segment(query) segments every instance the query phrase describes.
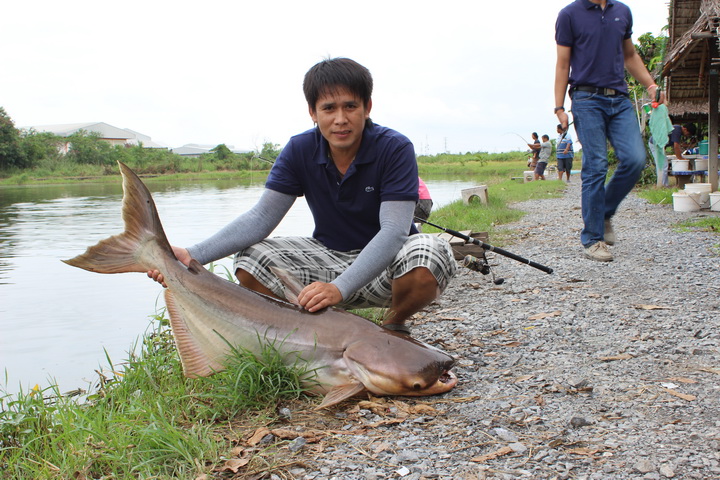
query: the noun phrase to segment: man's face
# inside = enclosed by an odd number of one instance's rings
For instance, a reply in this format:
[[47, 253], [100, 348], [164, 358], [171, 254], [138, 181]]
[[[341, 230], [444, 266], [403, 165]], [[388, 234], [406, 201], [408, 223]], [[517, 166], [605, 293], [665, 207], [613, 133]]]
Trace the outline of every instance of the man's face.
[[361, 141], [366, 119], [369, 118], [372, 102], [368, 101], [368, 105], [364, 105], [361, 99], [357, 98], [346, 89], [340, 88], [334, 91], [326, 93], [320, 96], [314, 108], [309, 108], [310, 116], [318, 126], [322, 135], [328, 142], [332, 153], [356, 153], [359, 148]]
[[681, 129], [682, 135], [687, 137], [690, 136], [690, 133], [688, 129], [684, 127], [681, 127]]

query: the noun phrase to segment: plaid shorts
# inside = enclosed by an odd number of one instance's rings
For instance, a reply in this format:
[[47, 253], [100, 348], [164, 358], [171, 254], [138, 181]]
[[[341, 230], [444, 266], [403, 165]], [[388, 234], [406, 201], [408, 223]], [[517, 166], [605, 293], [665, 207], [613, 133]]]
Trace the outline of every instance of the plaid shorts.
[[[270, 272], [269, 267], [274, 266], [287, 270], [292, 274], [305, 286], [315, 281], [330, 283], [348, 268], [355, 261], [361, 250], [342, 252], [329, 249], [314, 238], [306, 237], [275, 237], [258, 243], [236, 254], [234, 262], [234, 270], [241, 269], [246, 271], [281, 298], [284, 298], [284, 286], [278, 278]], [[441, 293], [447, 286], [449, 281], [458, 269], [449, 242], [432, 235], [416, 234], [410, 236], [398, 253], [393, 261], [382, 274], [336, 306], [343, 308], [389, 307], [391, 301], [392, 279], [400, 277], [417, 267], [426, 267], [432, 272], [438, 283]]]

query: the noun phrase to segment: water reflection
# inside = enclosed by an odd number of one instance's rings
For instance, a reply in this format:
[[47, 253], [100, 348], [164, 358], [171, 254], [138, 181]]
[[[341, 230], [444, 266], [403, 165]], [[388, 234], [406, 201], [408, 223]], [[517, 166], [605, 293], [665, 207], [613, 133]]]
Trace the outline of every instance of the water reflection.
[[[122, 231], [121, 206], [122, 190], [119, 184], [0, 187], [0, 329], [0, 368], [7, 371], [7, 381], [0, 381], [11, 392], [17, 392], [19, 384], [26, 390], [36, 384], [47, 385], [53, 378], [63, 391], [86, 386], [86, 381], [95, 380], [94, 370], [108, 364], [106, 354], [117, 364], [124, 360], [133, 343], [145, 332], [156, 305], [162, 306], [162, 288], [140, 274], [96, 275], [66, 265], [59, 260], [73, 257], [100, 240]], [[213, 233], [253, 204], [262, 192], [262, 183], [240, 185], [236, 182], [171, 183], [148, 181], [167, 235], [172, 244], [189, 246]], [[312, 231], [311, 215], [304, 199], [300, 197], [273, 235], [310, 235]], [[460, 198], [460, 190], [474, 184], [468, 181], [426, 180], [437, 207]], [[218, 262], [229, 268], [230, 260]]]

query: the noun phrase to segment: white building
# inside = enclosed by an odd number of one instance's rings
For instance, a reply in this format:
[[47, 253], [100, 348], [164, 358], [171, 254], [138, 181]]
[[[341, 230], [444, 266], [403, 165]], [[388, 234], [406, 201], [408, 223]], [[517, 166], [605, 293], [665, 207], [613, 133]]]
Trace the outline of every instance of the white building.
[[[168, 147], [152, 141], [151, 137], [129, 129], [122, 129], [103, 122], [96, 122], [92, 123], [80, 123], [23, 127], [24, 130], [34, 130], [38, 132], [47, 132], [60, 137], [68, 137], [78, 132], [82, 131], [98, 134], [100, 139], [114, 146], [125, 146], [138, 145], [142, 144], [143, 148], [160, 148], [167, 149]], [[59, 148], [62, 153], [67, 153], [70, 148], [69, 141]]]

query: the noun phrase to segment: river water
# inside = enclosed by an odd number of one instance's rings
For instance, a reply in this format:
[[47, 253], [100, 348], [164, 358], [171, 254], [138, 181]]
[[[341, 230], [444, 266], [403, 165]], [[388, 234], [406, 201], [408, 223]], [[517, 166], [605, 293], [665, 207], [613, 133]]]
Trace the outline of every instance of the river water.
[[[150, 317], [163, 305], [162, 288], [141, 274], [97, 275], [66, 265], [59, 260], [74, 257], [100, 240], [122, 231], [121, 206], [122, 190], [119, 182], [111, 185], [93, 184], [50, 186], [0, 187], [0, 367], [2, 371], [0, 389], [12, 394], [40, 385], [57, 384], [62, 392], [77, 388], [86, 388], [99, 377], [94, 370], [107, 369], [109, 365], [122, 363], [150, 325]], [[189, 246], [203, 239], [249, 208], [259, 197], [263, 188], [261, 181], [240, 185], [236, 182], [169, 183], [147, 180], [147, 184], [153, 195], [168, 238], [173, 245]], [[313, 232], [311, 216], [304, 199], [300, 198], [273, 235], [309, 235]], [[476, 185], [468, 180], [425, 179], [434, 200], [435, 208], [459, 199], [461, 189]], [[217, 262], [230, 268], [230, 259]]]

